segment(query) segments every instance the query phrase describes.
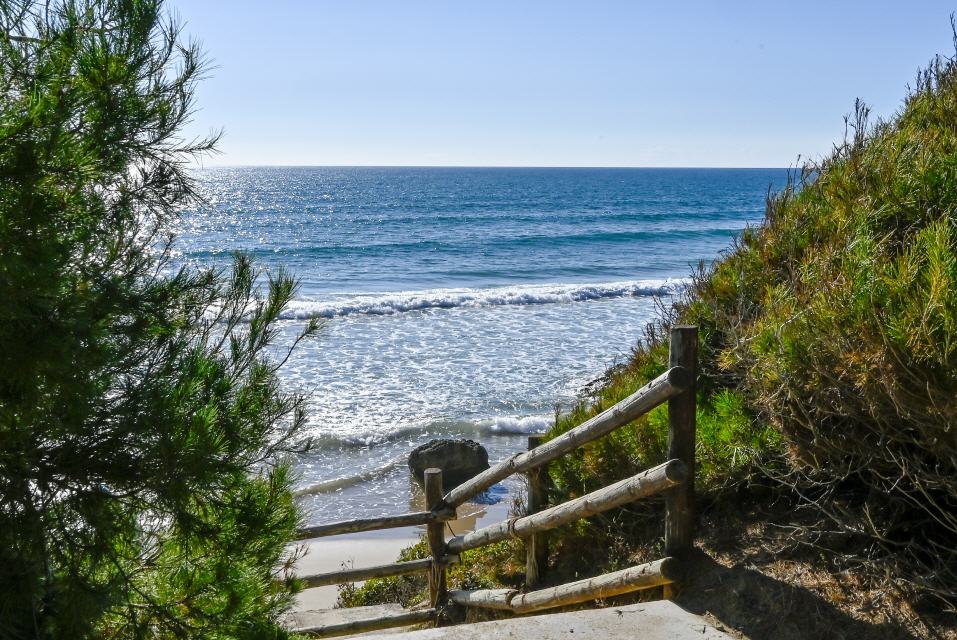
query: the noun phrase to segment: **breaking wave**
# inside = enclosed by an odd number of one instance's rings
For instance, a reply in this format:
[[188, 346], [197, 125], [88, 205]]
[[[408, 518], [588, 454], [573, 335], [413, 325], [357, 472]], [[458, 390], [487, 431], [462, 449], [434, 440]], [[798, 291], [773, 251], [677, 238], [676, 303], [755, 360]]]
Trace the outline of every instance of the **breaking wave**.
[[315, 483], [292, 492], [295, 497], [327, 493], [358, 484], [371, 481], [385, 475], [405, 462], [405, 457], [398, 457], [379, 467], [356, 474], [339, 477]]
[[382, 431], [371, 430], [354, 433], [336, 434], [325, 432], [314, 433], [307, 435], [313, 451], [326, 451], [344, 448], [350, 449], [381, 446], [403, 441], [410, 442], [431, 438], [473, 438], [485, 435], [527, 435], [543, 433], [554, 425], [554, 415], [528, 415], [526, 416], [503, 416], [474, 421], [443, 421]]
[[614, 298], [675, 295], [687, 285], [687, 279], [666, 279], [662, 280], [641, 280], [594, 284], [558, 284], [509, 286], [484, 289], [440, 289], [421, 291], [360, 295], [323, 301], [293, 300], [282, 314], [283, 319], [330, 318], [358, 315], [392, 315], [406, 312], [433, 309], [449, 309], [461, 307], [486, 307], [512, 305], [534, 305], [567, 303]]

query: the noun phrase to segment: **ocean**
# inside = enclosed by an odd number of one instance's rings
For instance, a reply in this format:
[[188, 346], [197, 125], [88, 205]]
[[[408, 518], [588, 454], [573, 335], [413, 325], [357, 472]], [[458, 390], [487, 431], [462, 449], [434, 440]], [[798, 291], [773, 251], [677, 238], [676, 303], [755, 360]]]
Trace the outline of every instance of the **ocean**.
[[[279, 373], [288, 386], [309, 397], [307, 434], [315, 439], [316, 448], [296, 460], [297, 492], [312, 522], [398, 513], [416, 505], [421, 498], [404, 463], [411, 449], [435, 437], [468, 437], [485, 445], [493, 462], [526, 447], [527, 435], [546, 430], [557, 412], [574, 404], [582, 388], [612, 365], [626, 359], [659, 306], [683, 288], [695, 264], [712, 262], [746, 226], [762, 220], [767, 189], [785, 186], [786, 169], [618, 169], [241, 167], [203, 169], [197, 173], [208, 204], [184, 215], [176, 246], [175, 262], [228, 267], [233, 251], [245, 251], [264, 269], [288, 268], [301, 282], [300, 291], [281, 321], [281, 343], [288, 343], [309, 317], [325, 320], [318, 338], [301, 345]], [[486, 501], [505, 500], [519, 488], [514, 479], [485, 496]]]

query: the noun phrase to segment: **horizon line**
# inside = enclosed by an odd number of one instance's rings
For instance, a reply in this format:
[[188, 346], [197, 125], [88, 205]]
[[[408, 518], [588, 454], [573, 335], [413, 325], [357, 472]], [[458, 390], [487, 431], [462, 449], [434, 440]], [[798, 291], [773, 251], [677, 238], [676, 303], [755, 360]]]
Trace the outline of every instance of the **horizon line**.
[[417, 164], [404, 165], [398, 164], [289, 164], [277, 163], [255, 164], [211, 164], [197, 163], [196, 168], [207, 169], [226, 168], [362, 168], [383, 169], [387, 168], [422, 169], [681, 169], [714, 170], [748, 169], [763, 170], [770, 169], [779, 170], [784, 169], [788, 170], [797, 168], [793, 165], [789, 166], [732, 166], [678, 165], [475, 165], [459, 164], [439, 165]]

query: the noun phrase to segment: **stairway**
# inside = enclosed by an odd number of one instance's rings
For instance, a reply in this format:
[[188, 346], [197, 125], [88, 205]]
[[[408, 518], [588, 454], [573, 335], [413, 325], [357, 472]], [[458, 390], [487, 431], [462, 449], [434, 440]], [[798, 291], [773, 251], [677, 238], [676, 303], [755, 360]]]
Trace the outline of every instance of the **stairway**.
[[297, 610], [287, 615], [284, 625], [293, 632], [322, 637], [354, 637], [356, 622], [371, 620], [381, 620], [380, 629], [390, 629], [390, 635], [401, 631], [403, 626], [431, 623], [435, 617], [434, 609], [407, 610], [396, 604], [378, 605], [339, 609]]
[[[402, 640], [483, 640], [503, 638], [514, 638], [524, 640], [570, 640], [579, 639], [626, 640], [731, 640], [732, 636], [717, 628], [702, 617], [686, 611], [670, 601], [655, 601], [618, 607], [521, 617], [439, 628], [422, 629], [404, 632], [394, 629], [384, 633], [365, 633], [360, 636], [365, 640], [395, 640], [398, 634]], [[304, 616], [315, 614], [313, 618], [300, 620], [308, 626], [342, 624], [349, 621], [372, 616], [409, 614], [396, 604], [321, 612], [300, 612]], [[340, 637], [361, 637], [352, 635]]]

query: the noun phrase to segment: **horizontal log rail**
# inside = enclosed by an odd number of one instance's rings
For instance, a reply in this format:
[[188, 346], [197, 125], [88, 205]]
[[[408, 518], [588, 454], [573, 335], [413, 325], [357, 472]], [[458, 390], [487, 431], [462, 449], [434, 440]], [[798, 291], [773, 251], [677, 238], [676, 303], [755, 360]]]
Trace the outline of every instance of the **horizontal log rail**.
[[455, 509], [438, 509], [440, 510], [415, 512], [392, 516], [373, 518], [348, 520], [303, 528], [297, 531], [297, 540], [384, 529], [423, 525], [456, 519]]
[[449, 595], [451, 602], [461, 606], [513, 611], [510, 601], [520, 592], [514, 589], [501, 588], [499, 589], [464, 590], [450, 590]]
[[[299, 580], [303, 582], [306, 588], [343, 584], [362, 581], [375, 578], [400, 576], [429, 571], [432, 566], [432, 557], [427, 558], [354, 569], [346, 569], [314, 575], [300, 576]], [[460, 559], [456, 556], [446, 556], [441, 559], [440, 564], [445, 565], [457, 564]]]
[[435, 609], [431, 608], [413, 611], [402, 611], [376, 617], [339, 623], [297, 628], [290, 630], [295, 634], [301, 634], [316, 637], [330, 637], [386, 629], [394, 627], [430, 622], [435, 620], [437, 613]]
[[524, 613], [573, 604], [591, 600], [607, 598], [622, 594], [651, 588], [674, 582], [676, 572], [675, 561], [671, 558], [665, 558], [653, 562], [598, 576], [550, 588], [519, 595], [511, 601], [515, 612]]
[[530, 515], [499, 523], [450, 539], [446, 544], [450, 553], [458, 553], [515, 537], [524, 538], [628, 503], [673, 487], [686, 480], [686, 466], [680, 460], [672, 460], [613, 484], [580, 497]]
[[578, 426], [532, 450], [514, 455], [488, 469], [450, 491], [444, 498], [444, 504], [450, 508], [455, 508], [513, 474], [525, 472], [556, 459], [587, 443], [599, 438], [630, 422], [681, 393], [692, 384], [691, 373], [683, 367], [676, 365], [622, 401]]
[[449, 594], [452, 602], [460, 605], [505, 610], [509, 610], [515, 613], [527, 613], [599, 599], [669, 584], [676, 580], [677, 564], [673, 558], [666, 558], [591, 578], [523, 594], [514, 589], [466, 590], [451, 590]]

